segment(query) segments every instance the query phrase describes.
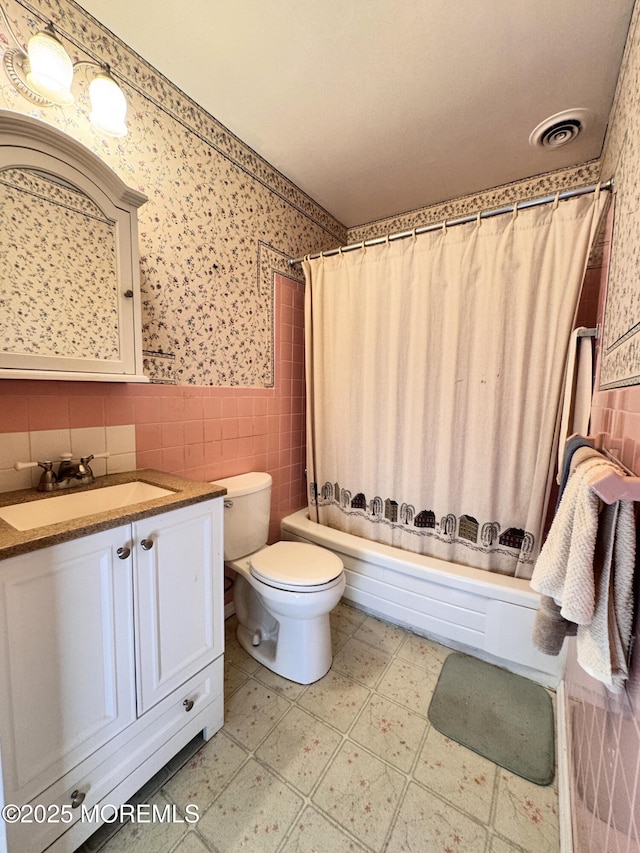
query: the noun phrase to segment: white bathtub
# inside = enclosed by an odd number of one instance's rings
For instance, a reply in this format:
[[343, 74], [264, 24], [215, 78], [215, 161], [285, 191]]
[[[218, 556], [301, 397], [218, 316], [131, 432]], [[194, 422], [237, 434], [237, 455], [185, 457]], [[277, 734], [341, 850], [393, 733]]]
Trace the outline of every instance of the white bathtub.
[[303, 509], [282, 520], [282, 539], [309, 542], [330, 549], [343, 559], [347, 583], [343, 599], [367, 612], [458, 649], [496, 663], [548, 686], [556, 687], [561, 677], [564, 664], [564, 653], [557, 657], [544, 655], [535, 649], [530, 639], [539, 599], [527, 581], [466, 567], [369, 541], [309, 521], [307, 510]]

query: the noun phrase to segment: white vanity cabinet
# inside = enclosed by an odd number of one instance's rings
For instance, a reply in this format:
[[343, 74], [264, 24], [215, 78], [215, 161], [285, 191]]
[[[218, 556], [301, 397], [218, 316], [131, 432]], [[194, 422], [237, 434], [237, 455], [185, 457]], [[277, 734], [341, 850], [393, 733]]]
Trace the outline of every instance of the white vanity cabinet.
[[[214, 498], [30, 553], [0, 561], [0, 737], [4, 802], [18, 805], [32, 821], [5, 825], [9, 853], [39, 853], [44, 850], [72, 852], [101, 825], [86, 818], [94, 807], [120, 806], [201, 730], [208, 740], [223, 724], [223, 635], [222, 498]], [[33, 818], [39, 814], [58, 820], [42, 822]]]

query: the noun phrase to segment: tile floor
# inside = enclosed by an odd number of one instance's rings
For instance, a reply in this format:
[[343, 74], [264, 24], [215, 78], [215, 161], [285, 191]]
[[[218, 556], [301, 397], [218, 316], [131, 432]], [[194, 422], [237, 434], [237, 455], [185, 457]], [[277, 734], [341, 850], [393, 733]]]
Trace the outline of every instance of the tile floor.
[[559, 850], [557, 785], [539, 787], [511, 774], [438, 733], [427, 721], [427, 708], [443, 661], [450, 650], [340, 603], [332, 615], [335, 662], [323, 680], [306, 687], [286, 681], [255, 662], [237, 645], [234, 616], [227, 620], [225, 726], [150, 800], [160, 806], [197, 804], [201, 818], [196, 824], [164, 823], [125, 826], [102, 848], [104, 853], [227, 853], [243, 850], [259, 853], [342, 853], [346, 851], [410, 851], [414, 853], [548, 853]]

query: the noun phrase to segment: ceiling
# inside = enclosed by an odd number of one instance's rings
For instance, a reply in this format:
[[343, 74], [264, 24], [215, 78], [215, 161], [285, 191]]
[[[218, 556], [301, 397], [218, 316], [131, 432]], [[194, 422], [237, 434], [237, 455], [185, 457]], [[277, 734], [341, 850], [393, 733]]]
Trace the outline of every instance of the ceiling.
[[[600, 155], [634, 0], [409, 0], [181, 0], [80, 0], [80, 5], [348, 227], [596, 158]], [[590, 110], [582, 133], [568, 145], [551, 150], [531, 147], [528, 136], [545, 118], [574, 107]]]

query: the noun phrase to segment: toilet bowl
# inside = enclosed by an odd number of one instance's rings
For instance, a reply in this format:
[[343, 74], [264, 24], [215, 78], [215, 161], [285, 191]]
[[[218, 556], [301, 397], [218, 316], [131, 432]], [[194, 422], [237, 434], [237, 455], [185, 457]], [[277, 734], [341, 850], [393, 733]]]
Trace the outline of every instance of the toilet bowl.
[[234, 605], [238, 623], [237, 635], [239, 643], [254, 659], [287, 679], [303, 684], [313, 683], [327, 673], [332, 663], [332, 652], [329, 613], [341, 599], [345, 586], [344, 568], [341, 559], [331, 552], [316, 545], [294, 542], [278, 542], [267, 547], [271, 483], [271, 475], [255, 472], [215, 481], [227, 489], [224, 514], [224, 546], [225, 564], [237, 573], [234, 588]]

